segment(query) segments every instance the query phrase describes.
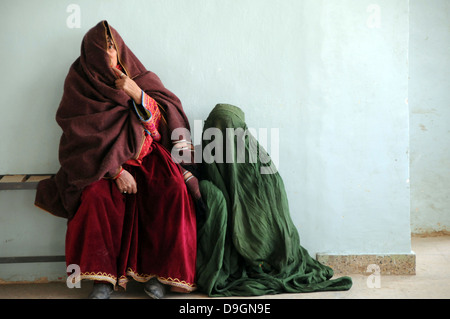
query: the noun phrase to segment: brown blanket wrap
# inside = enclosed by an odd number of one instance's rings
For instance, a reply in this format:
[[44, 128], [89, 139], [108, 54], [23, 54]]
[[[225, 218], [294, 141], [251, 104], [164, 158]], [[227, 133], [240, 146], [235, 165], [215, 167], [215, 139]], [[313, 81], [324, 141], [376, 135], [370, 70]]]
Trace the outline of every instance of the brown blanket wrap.
[[179, 99], [173, 93], [166, 89], [156, 74], [147, 70], [126, 45], [118, 32], [105, 21], [101, 22], [87, 32], [82, 42], [80, 57], [71, 66], [65, 81], [62, 99], [56, 114], [56, 120], [63, 132], [59, 147], [59, 159], [61, 167], [55, 176], [40, 182], [37, 189], [35, 205], [59, 217], [72, 218], [77, 210], [83, 189], [91, 183], [107, 176], [114, 176], [118, 168], [129, 159], [139, 155], [144, 136], [142, 125], [133, 110], [130, 97], [124, 92], [115, 88], [116, 76], [110, 66], [110, 61], [106, 51], [106, 36], [108, 31], [116, 45], [119, 61], [128, 76], [134, 80], [146, 93], [156, 100], [160, 107], [165, 120], [161, 123], [160, 132], [162, 136], [161, 144], [170, 152], [172, 147], [171, 133], [176, 128], [185, 128], [190, 131], [189, 123]]

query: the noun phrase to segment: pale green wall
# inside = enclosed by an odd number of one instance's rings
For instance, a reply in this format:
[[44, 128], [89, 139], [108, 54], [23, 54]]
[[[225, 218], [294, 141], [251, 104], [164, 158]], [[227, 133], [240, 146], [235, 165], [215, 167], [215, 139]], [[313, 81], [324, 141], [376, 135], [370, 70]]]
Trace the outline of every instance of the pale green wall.
[[410, 82], [411, 134], [411, 225], [413, 233], [426, 233], [438, 231], [450, 231], [450, 63], [450, 0], [411, 0], [410, 61]]
[[[166, 85], [179, 96], [191, 121], [204, 120], [216, 103], [233, 103], [245, 110], [248, 126], [255, 128], [278, 128], [280, 136], [279, 170], [286, 184], [293, 219], [300, 232], [302, 244], [313, 255], [318, 252], [364, 254], [410, 253], [409, 141], [408, 74], [409, 0], [386, 0], [373, 2], [368, 0], [221, 0], [98, 1], [2, 0], [0, 4], [0, 34], [2, 70], [0, 85], [2, 92], [0, 127], [0, 173], [48, 173], [58, 170], [57, 149], [60, 131], [53, 119], [61, 97], [63, 82], [69, 66], [78, 55], [82, 37], [87, 30], [103, 19], [107, 19], [146, 66], [158, 74]], [[48, 253], [48, 236], [53, 237], [51, 251], [57, 254], [63, 253], [64, 222], [32, 207], [33, 191], [0, 192], [0, 256]], [[82, 11], [80, 28], [71, 29], [66, 26], [67, 5], [77, 3]]]

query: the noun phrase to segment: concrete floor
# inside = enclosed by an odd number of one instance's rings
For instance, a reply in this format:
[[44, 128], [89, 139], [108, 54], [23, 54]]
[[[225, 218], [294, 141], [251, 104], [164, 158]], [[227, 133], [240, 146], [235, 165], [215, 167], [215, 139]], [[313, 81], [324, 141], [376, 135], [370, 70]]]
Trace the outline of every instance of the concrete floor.
[[[416, 276], [380, 276], [380, 288], [368, 288], [368, 275], [350, 275], [354, 282], [353, 286], [349, 291], [339, 292], [324, 292], [305, 294], [285, 294], [257, 297], [258, 299], [366, 299], [450, 299], [450, 236], [440, 236], [436, 237], [412, 237], [412, 247], [416, 255]], [[82, 282], [81, 288], [68, 289], [65, 283], [56, 282], [54, 283], [22, 284], [8, 284], [0, 285], [0, 299], [82, 299], [87, 297], [93, 285], [89, 282]], [[142, 283], [130, 282], [127, 291], [114, 292], [110, 299], [149, 299], [143, 291]], [[170, 294], [165, 298], [202, 299], [209, 297], [198, 293], [186, 294]]]

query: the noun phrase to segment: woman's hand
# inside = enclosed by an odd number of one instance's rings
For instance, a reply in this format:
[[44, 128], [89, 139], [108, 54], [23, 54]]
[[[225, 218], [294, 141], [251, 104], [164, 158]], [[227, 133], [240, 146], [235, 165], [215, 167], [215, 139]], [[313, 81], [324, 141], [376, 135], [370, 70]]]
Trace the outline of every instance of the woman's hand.
[[123, 91], [138, 104], [140, 104], [142, 99], [142, 91], [140, 87], [131, 79], [121, 71], [115, 68], [112, 68], [116, 74], [119, 78], [115, 81], [116, 88]]
[[121, 193], [132, 194], [136, 194], [137, 192], [137, 184], [134, 178], [128, 171], [125, 170], [124, 169], [116, 179], [115, 181], [118, 188]]
[[199, 201], [201, 198], [201, 194], [199, 188], [199, 183], [197, 177], [194, 176], [191, 172], [187, 171], [185, 171], [183, 175], [188, 191], [194, 199], [194, 200]]

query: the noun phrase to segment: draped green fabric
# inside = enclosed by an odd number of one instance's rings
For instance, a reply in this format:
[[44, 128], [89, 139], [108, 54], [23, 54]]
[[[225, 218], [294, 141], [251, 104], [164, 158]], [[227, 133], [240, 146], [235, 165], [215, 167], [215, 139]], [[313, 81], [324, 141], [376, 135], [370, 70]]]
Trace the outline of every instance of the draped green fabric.
[[219, 104], [214, 108], [205, 122], [202, 147], [203, 153], [202, 176], [200, 188], [206, 208], [205, 215], [198, 218], [197, 283], [200, 290], [211, 296], [253, 296], [284, 293], [297, 293], [338, 290], [349, 290], [353, 284], [350, 277], [333, 278], [333, 270], [329, 267], [321, 264], [310, 256], [306, 249], [301, 246], [298, 232], [291, 219], [287, 197], [282, 179], [276, 169], [272, 168], [270, 157], [254, 137], [247, 130], [244, 113], [237, 107], [225, 104]]

